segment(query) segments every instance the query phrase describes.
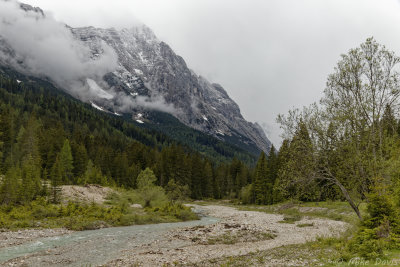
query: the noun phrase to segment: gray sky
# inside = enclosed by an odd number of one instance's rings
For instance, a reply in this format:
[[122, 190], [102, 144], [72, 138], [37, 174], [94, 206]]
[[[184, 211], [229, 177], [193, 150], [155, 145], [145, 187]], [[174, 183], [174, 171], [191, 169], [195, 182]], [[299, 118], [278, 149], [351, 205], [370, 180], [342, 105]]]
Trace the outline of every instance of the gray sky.
[[303, 106], [319, 100], [324, 89], [327, 76], [332, 71], [341, 54], [358, 45], [371, 36], [400, 55], [400, 2], [396, 0], [111, 0], [26, 0], [25, 2], [51, 12], [56, 18], [73, 26], [128, 27], [140, 21], [152, 28], [158, 37], [169, 44], [175, 51], [185, 59], [189, 67], [210, 80], [221, 84], [239, 105], [246, 120], [256, 121], [264, 125], [271, 140], [278, 146], [281, 142], [279, 126], [274, 122], [278, 113], [286, 113], [290, 108]]

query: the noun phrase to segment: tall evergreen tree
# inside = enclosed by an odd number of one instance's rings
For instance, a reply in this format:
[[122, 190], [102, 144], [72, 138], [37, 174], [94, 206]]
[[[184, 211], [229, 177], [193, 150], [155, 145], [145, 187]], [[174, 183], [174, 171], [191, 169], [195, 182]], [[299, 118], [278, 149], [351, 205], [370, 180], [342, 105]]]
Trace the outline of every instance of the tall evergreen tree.
[[287, 152], [287, 158], [280, 171], [280, 179], [283, 195], [286, 198], [294, 198], [306, 201], [318, 200], [320, 195], [320, 191], [315, 180], [314, 173], [315, 175], [316, 163], [313, 154], [313, 147], [306, 124], [304, 122], [300, 122]]
[[18, 195], [20, 191], [20, 187], [21, 173], [20, 169], [16, 167], [13, 167], [8, 170], [3, 179], [1, 182], [0, 191], [0, 203], [3, 204], [13, 204], [17, 203], [20, 199]]
[[253, 187], [255, 198], [256, 205], [257, 204], [265, 204], [267, 203], [268, 185], [267, 187], [268, 169], [266, 156], [264, 152], [261, 152], [260, 156], [257, 163], [255, 170], [254, 182]]
[[213, 194], [212, 189], [213, 173], [211, 164], [208, 162], [206, 162], [204, 168], [204, 177], [202, 183], [202, 196], [205, 197], [209, 198], [212, 197]]
[[61, 165], [62, 175], [62, 179], [64, 183], [71, 183], [73, 180], [73, 159], [70, 144], [68, 139], [66, 139], [60, 152], [59, 156], [59, 160]]
[[71, 147], [73, 147], [72, 151], [73, 153], [73, 172], [75, 179], [82, 176], [85, 173], [88, 160], [87, 150], [83, 144], [75, 144]]
[[286, 188], [284, 188], [282, 179], [284, 180], [286, 170], [285, 167], [287, 166], [290, 155], [289, 147], [290, 141], [287, 139], [283, 140], [283, 141], [281, 146], [277, 157], [278, 166], [277, 170], [276, 177], [273, 188], [273, 203], [277, 203], [283, 201], [285, 196]]
[[50, 195], [50, 199], [52, 203], [59, 203], [61, 199], [61, 187], [63, 176], [63, 168], [62, 163], [59, 156], [57, 156], [56, 160], [52, 168], [50, 175], [51, 186]]

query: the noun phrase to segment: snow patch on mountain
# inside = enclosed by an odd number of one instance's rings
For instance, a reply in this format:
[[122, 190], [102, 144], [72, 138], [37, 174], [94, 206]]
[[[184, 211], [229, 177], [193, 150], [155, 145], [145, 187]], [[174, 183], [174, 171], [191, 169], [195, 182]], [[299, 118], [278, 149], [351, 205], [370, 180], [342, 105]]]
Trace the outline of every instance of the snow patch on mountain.
[[221, 85], [211, 83], [188, 68], [183, 58], [178, 55], [165, 43], [159, 40], [148, 26], [142, 25], [120, 30], [96, 28], [92, 27], [72, 28], [58, 22], [51, 15], [29, 5], [19, 6], [15, 1], [0, 1], [0, 64], [11, 66], [19, 71], [51, 80], [73, 96], [103, 111], [113, 110], [109, 113], [147, 114], [143, 110], [156, 110], [169, 113], [188, 126], [221, 139], [223, 135], [233, 137], [246, 144], [255, 146], [267, 152], [271, 144], [259, 125], [246, 121], [241, 114], [239, 107], [229, 96]]
[[92, 102], [90, 102], [92, 106], [93, 107], [98, 110], [105, 112], [106, 110]]

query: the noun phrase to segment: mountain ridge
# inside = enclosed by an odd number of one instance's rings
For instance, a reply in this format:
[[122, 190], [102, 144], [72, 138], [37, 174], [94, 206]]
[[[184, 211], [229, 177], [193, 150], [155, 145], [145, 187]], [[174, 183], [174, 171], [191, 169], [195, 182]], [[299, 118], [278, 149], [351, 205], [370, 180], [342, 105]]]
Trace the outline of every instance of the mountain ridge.
[[[115, 67], [111, 70], [99, 75], [95, 72], [89, 77], [79, 77], [79, 82], [83, 89], [73, 89], [70, 93], [81, 100], [101, 109], [118, 115], [123, 114], [131, 114], [132, 119], [145, 122], [149, 111], [154, 110], [169, 113], [186, 125], [190, 127], [228, 142], [232, 139], [250, 146], [255, 146], [268, 153], [271, 144], [259, 124], [246, 121], [241, 114], [239, 106], [231, 99], [226, 91], [221, 85], [210, 82], [190, 69], [183, 58], [175, 53], [168, 44], [159, 40], [150, 28], [144, 25], [140, 25], [127, 29], [118, 30], [113, 28], [105, 29], [90, 26], [78, 28], [67, 27], [74, 39], [78, 40], [82, 46], [88, 49], [88, 61], [100, 62], [103, 56], [108, 53], [116, 58]], [[22, 4], [21, 8], [26, 12], [34, 12], [47, 19], [45, 14], [41, 9]], [[4, 46], [8, 51], [4, 53], [13, 54], [9, 50], [14, 48], [8, 46]], [[17, 56], [19, 51], [13, 51]], [[4, 38], [2, 42], [8, 42]]]

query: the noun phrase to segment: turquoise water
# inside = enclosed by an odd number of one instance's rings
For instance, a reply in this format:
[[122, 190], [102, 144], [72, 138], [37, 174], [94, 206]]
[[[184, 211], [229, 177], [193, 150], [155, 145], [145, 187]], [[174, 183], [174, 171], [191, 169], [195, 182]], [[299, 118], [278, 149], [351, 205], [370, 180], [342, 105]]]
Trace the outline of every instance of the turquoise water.
[[90, 266], [102, 264], [117, 258], [122, 254], [123, 250], [132, 249], [136, 247], [163, 239], [162, 235], [169, 230], [186, 227], [202, 225], [207, 225], [216, 223], [219, 219], [205, 216], [199, 220], [186, 222], [168, 223], [145, 225], [137, 225], [125, 227], [117, 227], [86, 231], [82, 231], [62, 236], [43, 238], [30, 243], [0, 249], [0, 263], [4, 263], [8, 260], [29, 255], [25, 261], [30, 266], [50, 266], [56, 264], [59, 266]]

